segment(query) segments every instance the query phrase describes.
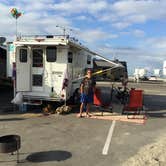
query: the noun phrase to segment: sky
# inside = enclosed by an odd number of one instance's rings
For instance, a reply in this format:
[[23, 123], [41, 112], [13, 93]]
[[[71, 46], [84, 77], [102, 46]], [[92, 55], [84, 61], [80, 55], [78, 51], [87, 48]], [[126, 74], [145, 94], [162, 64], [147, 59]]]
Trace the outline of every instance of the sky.
[[135, 68], [145, 68], [150, 72], [156, 68], [162, 69], [164, 60], [166, 60], [166, 0], [35, 0], [0, 0], [0, 36], [6, 37], [8, 41], [13, 41], [15, 34], [15, 20], [9, 11], [13, 8], [17, 8], [17, 10], [23, 13], [21, 17], [18, 18], [18, 34], [23, 35], [34, 35], [63, 34], [63, 29], [65, 26], [66, 33], [74, 37], [91, 50], [100, 54], [111, 60], [116, 59], [127, 62], [129, 74], [133, 73]]

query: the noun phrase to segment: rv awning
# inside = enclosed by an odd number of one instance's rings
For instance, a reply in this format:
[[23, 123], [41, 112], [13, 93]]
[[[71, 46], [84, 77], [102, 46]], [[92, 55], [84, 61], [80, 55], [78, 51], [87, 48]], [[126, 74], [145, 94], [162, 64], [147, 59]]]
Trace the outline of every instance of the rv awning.
[[94, 63], [97, 67], [115, 67], [115, 64], [112, 64], [106, 61], [100, 59], [96, 59], [95, 58]]

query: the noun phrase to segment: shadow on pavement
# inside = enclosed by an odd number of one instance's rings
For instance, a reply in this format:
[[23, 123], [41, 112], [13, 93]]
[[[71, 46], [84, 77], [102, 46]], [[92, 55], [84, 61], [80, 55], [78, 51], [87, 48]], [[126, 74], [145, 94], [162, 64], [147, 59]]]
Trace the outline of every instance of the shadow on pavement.
[[11, 87], [5, 86], [1, 86], [0, 89], [0, 114], [9, 113], [13, 112], [13, 104], [12, 106], [11, 101], [13, 98], [13, 89]]
[[30, 162], [41, 162], [56, 161], [60, 161], [67, 160], [67, 159], [72, 157], [72, 154], [71, 153], [66, 151], [57, 150], [55, 151], [46, 151], [33, 153], [28, 156], [27, 156], [26, 160]]
[[150, 117], [159, 118], [166, 118], [166, 96], [162, 95], [144, 95], [144, 103], [145, 109], [147, 109], [147, 111], [146, 111], [148, 116]]
[[9, 121], [14, 121], [25, 120], [25, 118], [3, 118], [5, 119], [0, 119], [0, 122]]

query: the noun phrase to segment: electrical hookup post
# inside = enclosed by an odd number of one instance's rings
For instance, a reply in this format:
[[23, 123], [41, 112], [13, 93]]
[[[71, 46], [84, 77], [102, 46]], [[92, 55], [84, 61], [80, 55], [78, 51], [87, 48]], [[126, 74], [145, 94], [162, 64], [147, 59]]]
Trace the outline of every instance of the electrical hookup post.
[[16, 39], [17, 41], [18, 33], [18, 24], [17, 26], [18, 22], [17, 21], [20, 16], [22, 16], [22, 13], [17, 10], [16, 8], [12, 8], [10, 11], [11, 14], [14, 19], [15, 17], [15, 33]]

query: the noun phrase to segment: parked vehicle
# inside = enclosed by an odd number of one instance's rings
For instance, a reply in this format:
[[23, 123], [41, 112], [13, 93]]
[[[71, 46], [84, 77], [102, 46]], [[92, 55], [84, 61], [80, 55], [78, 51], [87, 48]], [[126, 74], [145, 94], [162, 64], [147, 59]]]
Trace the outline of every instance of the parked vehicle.
[[83, 46], [75, 40], [66, 36], [26, 36], [22, 37], [13, 43], [15, 47], [16, 69], [16, 92], [22, 92], [24, 102], [25, 101], [32, 102], [37, 100], [40, 101], [65, 101], [72, 97], [77, 92], [80, 85], [81, 79], [78, 79], [83, 76], [87, 68], [93, 68], [92, 58], [93, 54], [89, 49]]
[[157, 77], [155, 76], [151, 76], [150, 75], [149, 80], [153, 81], [157, 80]]
[[129, 99], [129, 89], [128, 88], [118, 87], [116, 88], [115, 86], [113, 90], [115, 94], [115, 96], [119, 101], [121, 104], [126, 105], [128, 103]]

